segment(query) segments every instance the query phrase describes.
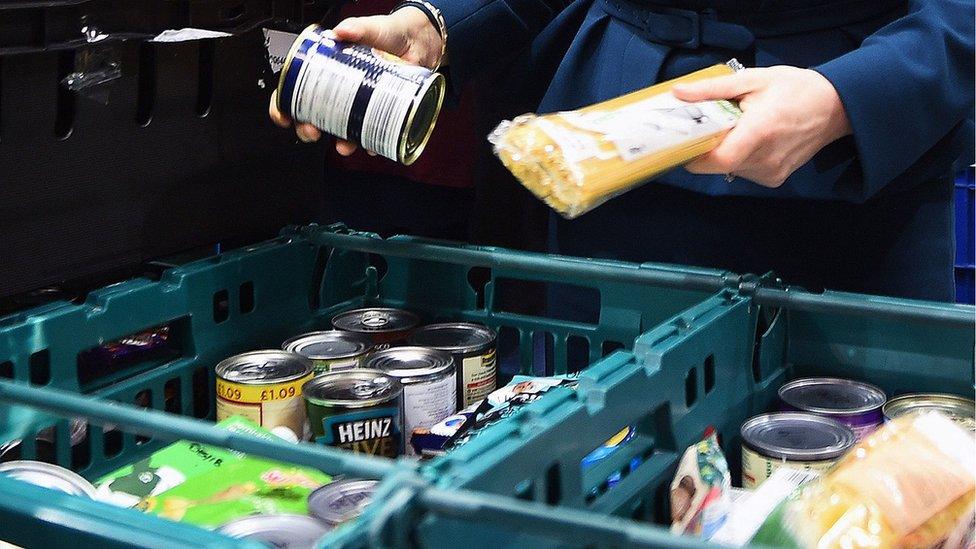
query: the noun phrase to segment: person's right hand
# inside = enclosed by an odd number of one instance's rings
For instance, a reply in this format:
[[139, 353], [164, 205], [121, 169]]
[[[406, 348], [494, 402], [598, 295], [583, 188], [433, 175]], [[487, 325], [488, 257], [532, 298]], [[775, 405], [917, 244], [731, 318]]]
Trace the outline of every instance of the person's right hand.
[[[400, 9], [389, 15], [349, 18], [344, 20], [332, 30], [337, 40], [364, 44], [395, 55], [408, 62], [432, 69], [447, 61], [440, 56], [444, 50], [442, 39], [437, 29], [420, 9], [408, 6]], [[299, 139], [305, 142], [317, 141], [321, 136], [321, 131], [313, 125], [302, 122], [295, 124], [295, 131]], [[292, 126], [292, 120], [277, 109], [277, 91], [271, 97], [269, 112], [270, 117], [278, 126], [287, 127]], [[336, 143], [336, 149], [341, 155], [348, 156], [356, 150], [357, 146], [353, 143], [339, 139]]]

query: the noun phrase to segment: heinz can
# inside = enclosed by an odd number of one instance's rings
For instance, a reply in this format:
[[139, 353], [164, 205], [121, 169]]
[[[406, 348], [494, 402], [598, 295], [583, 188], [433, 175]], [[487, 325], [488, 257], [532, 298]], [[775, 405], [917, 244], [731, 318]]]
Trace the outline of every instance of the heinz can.
[[313, 375], [312, 362], [306, 358], [294, 353], [278, 350], [260, 350], [237, 355], [224, 360], [215, 367], [217, 400], [216, 405], [216, 420], [220, 421], [234, 415], [243, 416], [268, 429], [287, 427], [300, 439], [307, 438], [307, 429], [305, 409], [302, 398], [302, 387]]
[[954, 422], [970, 432], [976, 432], [976, 402], [972, 399], [950, 394], [932, 393], [919, 393], [915, 394], [906, 394], [891, 399], [883, 406], [883, 413], [887, 422], [902, 416], [916, 413], [939, 412], [945, 415]]
[[412, 345], [426, 347], [452, 353], [458, 368], [458, 408], [463, 409], [481, 400], [496, 389], [497, 378], [496, 369], [496, 334], [484, 325], [471, 323], [444, 323], [425, 326], [415, 331], [407, 341]]
[[332, 322], [335, 329], [343, 331], [358, 333], [369, 337], [375, 345], [381, 345], [401, 342], [421, 323], [418, 316], [408, 311], [392, 308], [363, 308], [343, 312], [333, 317]]
[[856, 434], [850, 427], [830, 418], [806, 413], [785, 412], [760, 415], [747, 420], [741, 427], [742, 445], [742, 486], [746, 489], [754, 489], [771, 476], [775, 470], [781, 467], [821, 472], [828, 470], [848, 451], [857, 443]]
[[398, 380], [381, 371], [366, 369], [355, 369], [344, 371], [327, 373], [314, 378], [304, 386], [303, 392], [314, 441], [324, 445], [347, 449], [353, 452], [393, 458], [402, 454], [404, 449], [402, 412], [403, 388]]
[[366, 149], [406, 165], [413, 163], [423, 150], [433, 129], [445, 95], [445, 80], [443, 75], [419, 66], [411, 65], [394, 56], [367, 46], [336, 41], [330, 31], [312, 24], [299, 35], [285, 59], [277, 91], [278, 109], [295, 120], [309, 123], [334, 136], [360, 144]]
[[233, 538], [254, 540], [274, 548], [291, 549], [310, 549], [333, 528], [307, 515], [281, 514], [252, 515], [230, 521], [219, 528], [218, 532]]
[[18, 460], [0, 463], [0, 475], [5, 475], [28, 483], [74, 495], [87, 497], [94, 499], [96, 491], [93, 485], [79, 475], [69, 470], [59, 466], [39, 461]]
[[377, 480], [347, 479], [326, 484], [312, 492], [309, 496], [308, 501], [309, 513], [316, 518], [334, 527], [353, 519], [359, 516], [367, 505], [371, 502], [378, 484]]
[[457, 378], [455, 364], [451, 355], [445, 352], [422, 347], [394, 347], [374, 354], [366, 361], [365, 368], [379, 370], [399, 380], [403, 387], [404, 433], [406, 453], [411, 455], [415, 453], [409, 443], [413, 430], [419, 428], [429, 428], [457, 411]]
[[364, 335], [336, 330], [309, 333], [297, 336], [284, 342], [283, 349], [303, 356], [312, 361], [315, 376], [330, 371], [338, 371], [362, 367], [366, 356], [373, 347], [371, 340]]
[[778, 394], [785, 410], [811, 413], [834, 419], [852, 428], [860, 440], [883, 423], [882, 408], [886, 400], [885, 392], [873, 384], [838, 378], [820, 377], [798, 379], [785, 384], [779, 390]]

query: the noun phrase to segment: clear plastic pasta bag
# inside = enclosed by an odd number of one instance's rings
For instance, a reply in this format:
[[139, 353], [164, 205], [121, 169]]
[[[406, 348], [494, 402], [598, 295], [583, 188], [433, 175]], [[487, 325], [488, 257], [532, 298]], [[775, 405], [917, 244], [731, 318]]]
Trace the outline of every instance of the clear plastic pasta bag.
[[670, 169], [681, 165], [713, 149], [735, 124], [742, 113], [735, 103], [723, 100], [688, 103], [675, 98], [670, 92], [673, 85], [730, 74], [742, 67], [737, 61], [732, 60], [723, 65], [717, 65], [610, 100], [577, 110], [541, 115], [527, 114], [499, 124], [489, 137], [496, 155], [524, 186], [566, 218], [574, 218]]
[[772, 512], [751, 542], [759, 546], [805, 548], [901, 548], [958, 547], [958, 543], [965, 544], [976, 492], [976, 438], [943, 415], [934, 412], [897, 418], [863, 439], [821, 480], [804, 485]]

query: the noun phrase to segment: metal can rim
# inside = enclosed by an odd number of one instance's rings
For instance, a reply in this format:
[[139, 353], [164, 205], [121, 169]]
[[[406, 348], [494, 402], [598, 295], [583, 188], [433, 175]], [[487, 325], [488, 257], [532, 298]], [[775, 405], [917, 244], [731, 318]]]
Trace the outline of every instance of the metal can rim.
[[907, 404], [924, 399], [929, 399], [934, 406], [940, 400], [950, 408], [966, 412], [965, 417], [976, 417], [975, 401], [969, 398], [949, 393], [909, 393], [893, 397], [888, 400], [883, 407], [883, 413], [886, 418], [893, 419], [900, 416], [892, 414], [906, 413]]
[[[307, 515], [280, 513], [278, 514], [261, 514], [244, 516], [229, 521], [220, 526], [217, 531], [225, 535], [238, 539], [248, 538], [262, 532], [268, 531], [268, 526], [278, 527], [283, 534], [294, 532], [296, 528], [315, 529], [309, 537], [316, 537], [320, 539], [333, 529], [331, 525]], [[281, 524], [285, 521], [289, 524]]]
[[328, 513], [321, 509], [322, 505], [316, 505], [315, 501], [322, 498], [322, 494], [340, 491], [348, 492], [353, 490], [372, 495], [375, 491], [380, 481], [369, 479], [342, 479], [322, 486], [310, 493], [308, 499], [308, 503], [309, 513], [316, 518], [334, 526], [355, 518], [359, 514], [351, 513]]
[[[312, 373], [314, 369], [312, 362], [307, 358], [297, 354], [278, 349], [265, 349], [236, 354], [221, 361], [215, 366], [214, 370], [217, 377], [227, 382], [242, 385], [262, 385], [282, 383], [298, 380]], [[235, 361], [245, 358], [263, 354], [274, 354], [294, 360], [303, 364], [303, 370], [299, 372], [287, 376], [264, 379], [248, 380], [238, 380], [228, 379], [225, 375], [230, 368], [235, 365]]]
[[[885, 404], [887, 399], [885, 392], [879, 387], [870, 383], [854, 380], [832, 377], [807, 377], [793, 380], [782, 385], [777, 393], [781, 401], [799, 410], [823, 415], [836, 416], [844, 416], [875, 411], [880, 411]], [[838, 385], [847, 385], [868, 390], [877, 402], [870, 403], [860, 407], [844, 410], [814, 406], [800, 405], [788, 401], [783, 395], [791, 389], [815, 383], [832, 383]]]
[[304, 28], [302, 32], [297, 36], [284, 60], [279, 77], [277, 89], [277, 107], [279, 111], [291, 117], [292, 113], [286, 112], [283, 108], [282, 101], [286, 78], [289, 70], [297, 52], [303, 40], [306, 39], [306, 35], [321, 27], [313, 23]]
[[[334, 360], [357, 357], [368, 353], [373, 347], [372, 341], [368, 339], [365, 335], [357, 332], [341, 330], [323, 330], [301, 334], [293, 337], [285, 341], [282, 345], [282, 350], [297, 354], [311, 360]], [[361, 348], [356, 351], [345, 354], [323, 355], [325, 354], [307, 355], [301, 352], [301, 345], [307, 341], [308, 344], [317, 343], [313, 338], [323, 336], [354, 339], [354, 343], [360, 344]]]
[[[743, 446], [757, 453], [774, 458], [790, 461], [820, 461], [834, 459], [840, 457], [856, 445], [857, 441], [856, 433], [850, 427], [831, 418], [803, 412], [779, 412], [763, 414], [750, 418], [743, 423], [740, 429]], [[838, 440], [836, 444], [826, 447], [807, 449], [787, 448], [764, 443], [756, 439], [756, 434], [751, 431], [766, 422], [796, 420], [819, 425], [831, 429]]]
[[54, 464], [32, 460], [15, 460], [7, 462], [0, 463], [0, 474], [6, 474], [25, 482], [31, 483], [32, 481], [11, 475], [17, 471], [46, 475], [56, 478], [77, 489], [77, 492], [69, 492], [55, 488], [50, 488], [75, 495], [83, 495], [95, 500], [96, 494], [96, 489], [89, 481], [72, 471]]
[[[375, 353], [364, 363], [364, 368], [380, 371], [398, 380], [402, 385], [408, 385], [446, 378], [456, 371], [456, 365], [452, 355], [446, 352], [427, 347], [415, 346], [405, 346], [401, 347], [392, 347]], [[430, 355], [439, 359], [439, 365], [428, 367], [420, 373], [407, 373], [406, 369], [403, 373], [397, 373], [395, 368], [386, 368], [384, 364], [377, 365], [376, 362], [396, 354], [406, 352], [416, 352]]]
[[[331, 320], [332, 325], [338, 330], [364, 334], [380, 334], [401, 332], [411, 330], [421, 323], [419, 316], [410, 311], [393, 307], [362, 307], [360, 308], [344, 311], [333, 316]], [[352, 315], [362, 315], [369, 312], [390, 313], [395, 313], [403, 316], [409, 319], [410, 323], [408, 325], [396, 326], [389, 328], [384, 327], [375, 328], [363, 327], [340, 327], [337, 323], [343, 318]]]
[[[497, 342], [497, 335], [494, 330], [483, 324], [468, 322], [449, 322], [443, 323], [430, 324], [417, 329], [408, 339], [408, 343], [412, 345], [429, 348], [452, 353], [459, 353], [463, 354], [474, 353], [489, 349]], [[479, 343], [466, 345], [435, 345], [425, 344], [416, 340], [425, 333], [449, 328], [464, 328], [490, 336], [484, 341]]]
[[[382, 371], [363, 368], [356, 369], [327, 372], [311, 379], [302, 387], [302, 396], [308, 402], [320, 406], [341, 406], [347, 408], [367, 408], [395, 400], [401, 396], [403, 391], [402, 385], [398, 379]], [[391, 381], [390, 392], [366, 399], [340, 399], [319, 397], [310, 393], [335, 378], [363, 375], [387, 378]]]
[[[397, 155], [399, 160], [403, 165], [408, 166], [415, 162], [423, 152], [431, 136], [441, 109], [446, 92], [446, 81], [443, 74], [431, 70], [431, 77], [426, 79], [423, 85], [416, 95], [417, 99], [413, 102], [406, 118], [398, 140]], [[436, 97], [433, 116], [428, 126], [424, 131], [424, 135], [418, 144], [412, 150], [408, 150], [408, 136], [420, 110], [430, 91], [436, 85]]]

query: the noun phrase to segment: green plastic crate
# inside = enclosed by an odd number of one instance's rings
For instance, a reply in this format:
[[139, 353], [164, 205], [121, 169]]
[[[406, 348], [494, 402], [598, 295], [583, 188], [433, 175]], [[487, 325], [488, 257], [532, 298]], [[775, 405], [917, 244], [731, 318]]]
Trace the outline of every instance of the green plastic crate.
[[[202, 421], [165, 414], [161, 410], [204, 419], [214, 417], [212, 366], [225, 356], [252, 349], [274, 347], [293, 334], [326, 327], [331, 316], [340, 310], [365, 305], [403, 306], [419, 312], [428, 321], [459, 319], [480, 322], [514, 335], [519, 372], [539, 371], [533, 342], [537, 334], [549, 334], [554, 356], [547, 373], [566, 372], [571, 346], [594, 362], [609, 348], [629, 348], [636, 337], [682, 310], [696, 305], [741, 282], [741, 277], [720, 271], [565, 258], [404, 238], [385, 240], [337, 227], [309, 227], [286, 230], [278, 239], [170, 269], [158, 281], [135, 279], [91, 293], [84, 304], [58, 302], [0, 320], [0, 379], [0, 409], [0, 440], [31, 439], [43, 428], [57, 426], [56, 462], [92, 479], [143, 456], [176, 439], [186, 438], [321, 467], [328, 472], [388, 479], [383, 490], [426, 483], [407, 463], [365, 458], [318, 447], [233, 438]], [[71, 537], [81, 546], [202, 545], [233, 543], [221, 536], [106, 505], [59, 495], [9, 479], [0, 479], [0, 536], [21, 545]], [[511, 280], [539, 284], [568, 282], [600, 292], [600, 315], [596, 322], [569, 321], [501, 310], [495, 292]], [[78, 374], [78, 356], [94, 347], [163, 323], [172, 326], [181, 355], [172, 361], [140, 363], [96, 380]], [[113, 425], [113, 429], [90, 428], [88, 459], [72, 461], [65, 417], [87, 416], [93, 425]], [[33, 444], [23, 449], [25, 459], [33, 457]], [[136, 402], [152, 410], [136, 409]]]
[[[366, 521], [385, 545], [435, 547], [489, 547], [500, 539], [509, 547], [590, 546], [693, 547], [706, 545], [695, 540], [671, 537], [666, 530], [646, 523], [667, 524], [668, 487], [681, 452], [700, 437], [708, 424], [717, 427], [735, 475], [739, 470], [739, 426], [747, 417], [774, 408], [777, 388], [788, 379], [813, 375], [841, 376], [875, 382], [890, 395], [931, 390], [974, 396], [974, 308], [841, 293], [812, 294], [797, 290], [759, 285], [744, 292], [715, 296], [640, 336], [632, 352], [619, 352], [596, 363], [583, 373], [577, 391], [556, 390], [483, 432], [480, 436], [422, 471], [432, 486], [402, 489], [413, 505], [371, 512]], [[625, 425], [637, 425], [640, 434], [591, 471], [581, 471], [580, 459]], [[608, 490], [606, 477], [616, 472], [623, 478]], [[359, 547], [359, 538], [342, 538], [345, 547]], [[635, 455], [644, 459], [636, 468], [630, 466]]]

